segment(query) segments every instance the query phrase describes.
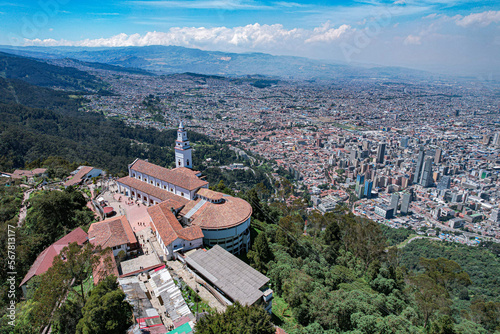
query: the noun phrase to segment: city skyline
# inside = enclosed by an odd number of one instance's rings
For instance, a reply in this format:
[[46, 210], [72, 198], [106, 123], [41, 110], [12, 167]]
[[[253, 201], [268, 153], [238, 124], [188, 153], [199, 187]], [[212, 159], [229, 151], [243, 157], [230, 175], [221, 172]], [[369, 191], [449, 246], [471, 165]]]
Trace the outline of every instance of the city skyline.
[[291, 55], [351, 64], [365, 63], [414, 68], [444, 73], [465, 74], [491, 74], [493, 81], [498, 74], [500, 47], [500, 6], [492, 1], [401, 1], [308, 1], [284, 2], [232, 0], [186, 1], [105, 1], [98, 4], [51, 0], [47, 1], [26, 1], [22, 3], [1, 2], [0, 17], [3, 23], [0, 33], [0, 44], [20, 46], [73, 46], [106, 47], [161, 45], [171, 45], [230, 52], [262, 52], [277, 55]]

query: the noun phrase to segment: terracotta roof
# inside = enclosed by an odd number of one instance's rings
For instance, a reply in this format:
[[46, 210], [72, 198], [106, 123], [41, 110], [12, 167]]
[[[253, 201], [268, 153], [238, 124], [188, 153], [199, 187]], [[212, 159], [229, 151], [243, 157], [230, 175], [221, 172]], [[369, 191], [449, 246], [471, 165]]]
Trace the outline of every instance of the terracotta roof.
[[200, 227], [194, 226], [183, 228], [171, 210], [172, 207], [170, 202], [166, 201], [146, 209], [152, 220], [154, 226], [154, 230], [158, 232], [164, 244], [168, 245], [178, 238], [190, 241], [204, 237]]
[[213, 203], [209, 202], [201, 203], [202, 199], [200, 198], [191, 201], [180, 211], [180, 215], [184, 216], [192, 210], [195, 210], [197, 205], [202, 204], [194, 213], [191, 213], [191, 224], [194, 225], [199, 226], [203, 229], [222, 229], [236, 226], [246, 221], [252, 215], [252, 208], [250, 204], [244, 200], [240, 198], [224, 195], [222, 203]]
[[278, 327], [276, 327], [276, 334], [287, 334], [282, 328]]
[[213, 191], [209, 189], [203, 188], [202, 188], [197, 191], [197, 194], [206, 198], [209, 199], [217, 201], [221, 199], [222, 199], [224, 194], [219, 192]]
[[83, 177], [89, 173], [91, 170], [92, 172], [93, 167], [83, 166], [82, 166], [78, 172], [69, 180], [64, 183], [64, 186], [71, 186], [77, 184], [81, 182]]
[[162, 201], [171, 200], [175, 201], [181, 204], [179, 207], [186, 204], [188, 201], [188, 199], [177, 195], [145, 182], [139, 180], [128, 176], [118, 179], [117, 182], [135, 189], [155, 197]]
[[[47, 169], [45, 168], [37, 168], [30, 171], [31, 170], [22, 170], [18, 169], [16, 170], [11, 174], [9, 175], [13, 178], [20, 179], [23, 177], [32, 177], [36, 175], [45, 173]], [[8, 174], [10, 173], [6, 173], [4, 174]]]
[[143, 173], [158, 179], [178, 186], [188, 190], [194, 190], [208, 184], [208, 182], [201, 180], [196, 176], [197, 172], [185, 167], [182, 167], [171, 169], [164, 168], [140, 159], [137, 159], [130, 167], [130, 169]]
[[95, 245], [99, 245], [104, 248], [117, 246], [125, 244], [133, 244], [137, 243], [137, 240], [126, 217], [124, 216], [120, 216], [118, 217], [114, 217], [100, 222], [94, 223], [90, 226], [88, 234], [90, 242]]
[[29, 279], [36, 275], [40, 275], [46, 272], [52, 265], [54, 259], [61, 251], [64, 247], [68, 246], [71, 242], [76, 242], [80, 245], [86, 242], [88, 237], [86, 233], [79, 227], [74, 230], [55, 242], [41, 253], [39, 255], [22, 281], [20, 286], [24, 285]]

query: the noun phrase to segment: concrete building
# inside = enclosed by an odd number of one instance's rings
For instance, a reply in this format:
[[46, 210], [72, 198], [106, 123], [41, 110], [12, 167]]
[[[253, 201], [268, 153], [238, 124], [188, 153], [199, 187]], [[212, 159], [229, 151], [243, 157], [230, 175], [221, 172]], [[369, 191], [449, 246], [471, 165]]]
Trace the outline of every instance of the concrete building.
[[269, 278], [260, 273], [233, 255], [226, 251], [221, 247], [217, 245], [207, 251], [199, 250], [190, 255], [186, 259], [186, 265], [195, 273], [198, 283], [205, 285], [206, 282], [217, 291], [215, 292], [220, 294], [224, 302], [229, 305], [237, 301], [245, 306], [256, 305], [262, 305], [270, 314], [272, 307], [273, 292], [268, 286]]
[[437, 185], [437, 189], [439, 190], [443, 190], [450, 189], [451, 185], [451, 177], [449, 176], [442, 176], [440, 180]]
[[385, 152], [386, 144], [384, 143], [380, 143], [378, 146], [377, 151], [376, 162], [379, 163], [383, 163], [384, 161]]
[[426, 159], [422, 169], [422, 171], [420, 179], [420, 184], [424, 187], [429, 187], [433, 184], [433, 180], [432, 167], [433, 159], [430, 157], [426, 158]]
[[390, 208], [391, 208], [393, 209], [393, 213], [396, 214], [397, 212], [399, 201], [399, 195], [398, 193], [394, 193], [391, 195], [391, 199]]
[[405, 214], [405, 215], [409, 213], [409, 209], [411, 201], [411, 194], [409, 193], [404, 193], [402, 197], [401, 206], [401, 211], [400, 209], [401, 214]]
[[381, 204], [377, 205], [376, 205], [374, 209], [374, 213], [380, 216], [385, 219], [389, 219], [393, 218], [394, 214], [394, 210], [385, 205]]

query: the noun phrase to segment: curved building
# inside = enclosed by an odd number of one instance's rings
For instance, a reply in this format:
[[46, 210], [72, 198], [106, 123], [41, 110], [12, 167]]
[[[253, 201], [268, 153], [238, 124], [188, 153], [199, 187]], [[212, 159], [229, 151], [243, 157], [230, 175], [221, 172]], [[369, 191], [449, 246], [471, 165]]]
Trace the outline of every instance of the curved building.
[[189, 202], [184, 207], [179, 213], [182, 222], [186, 225], [195, 226], [199, 226], [202, 230], [204, 236], [203, 241], [204, 245], [210, 247], [217, 245], [234, 254], [238, 254], [242, 251], [248, 252], [250, 244], [250, 225], [252, 210], [251, 204], [242, 199], [203, 188], [196, 193], [196, 199]]

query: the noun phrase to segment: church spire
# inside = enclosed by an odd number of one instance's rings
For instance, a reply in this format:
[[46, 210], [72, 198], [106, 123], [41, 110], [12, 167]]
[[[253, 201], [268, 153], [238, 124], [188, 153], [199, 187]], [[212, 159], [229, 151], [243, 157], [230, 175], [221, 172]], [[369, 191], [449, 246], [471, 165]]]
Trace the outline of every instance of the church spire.
[[177, 133], [177, 138], [175, 144], [175, 155], [176, 167], [183, 167], [192, 168], [192, 156], [191, 147], [189, 141], [187, 137], [187, 132], [184, 128], [183, 123], [181, 120]]

